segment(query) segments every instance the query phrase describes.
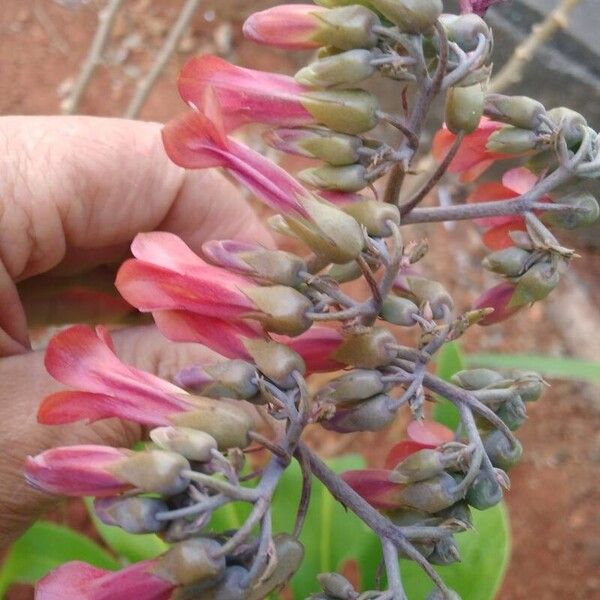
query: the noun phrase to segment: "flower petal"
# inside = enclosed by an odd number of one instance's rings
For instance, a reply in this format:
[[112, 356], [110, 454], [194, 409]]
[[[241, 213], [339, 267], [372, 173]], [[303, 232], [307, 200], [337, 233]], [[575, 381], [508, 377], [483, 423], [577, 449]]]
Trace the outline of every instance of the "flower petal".
[[434, 421], [420, 421], [412, 420], [407, 427], [407, 436], [414, 442], [416, 442], [427, 448], [435, 448], [443, 444], [454, 440], [454, 432], [447, 427]]

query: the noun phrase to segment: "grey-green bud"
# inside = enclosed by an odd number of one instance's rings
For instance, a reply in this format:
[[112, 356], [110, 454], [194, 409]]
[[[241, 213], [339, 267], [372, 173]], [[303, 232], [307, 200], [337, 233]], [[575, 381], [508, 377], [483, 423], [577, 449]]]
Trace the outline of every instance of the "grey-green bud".
[[400, 495], [402, 501], [405, 506], [429, 513], [436, 513], [450, 506], [460, 499], [457, 494], [456, 489], [456, 483], [453, 477], [447, 473], [443, 473], [431, 479], [411, 484], [403, 490]]
[[129, 533], [136, 534], [155, 533], [161, 531], [166, 525], [168, 521], [161, 521], [156, 518], [157, 513], [168, 511], [168, 507], [161, 499], [136, 497], [124, 498], [117, 497], [115, 498], [97, 498], [94, 503], [94, 510], [102, 522], [108, 525], [117, 526]]
[[506, 154], [520, 154], [529, 152], [537, 149], [541, 145], [541, 140], [537, 134], [531, 130], [513, 127], [514, 126], [506, 126], [496, 131], [489, 137], [486, 145], [486, 149], [491, 152]]
[[536, 129], [541, 123], [540, 117], [545, 114], [545, 107], [539, 102], [526, 96], [510, 96], [492, 93], [485, 96], [485, 114], [494, 120], [502, 122], [523, 129]]
[[389, 478], [391, 482], [403, 484], [426, 480], [436, 476], [444, 471], [444, 464], [442, 459], [442, 455], [439, 451], [432, 449], [424, 449], [416, 452], [407, 457], [397, 465], [392, 471]]
[[527, 417], [527, 414], [524, 402], [520, 396], [516, 395], [501, 404], [496, 413], [511, 430], [516, 430], [521, 426]]
[[462, 388], [470, 391], [483, 389], [505, 380], [505, 377], [495, 371], [488, 369], [481, 368], [477, 369], [463, 370], [456, 373], [451, 377], [451, 382]]
[[231, 392], [228, 394], [220, 394], [229, 397], [234, 397], [242, 399], [250, 398], [257, 394], [258, 390], [255, 382], [256, 376], [256, 366], [246, 361], [239, 359], [235, 359], [225, 361], [204, 367], [204, 369], [214, 380], [222, 385], [225, 389]]
[[531, 252], [525, 250], [517, 247], [511, 247], [500, 250], [491, 253], [483, 259], [482, 264], [484, 268], [492, 272], [500, 274], [509, 277], [519, 277], [524, 273], [531, 258]]
[[432, 564], [442, 566], [460, 562], [460, 552], [457, 543], [453, 536], [448, 536], [436, 542], [433, 552], [426, 559]]
[[304, 374], [306, 369], [304, 361], [299, 354], [287, 346], [273, 341], [269, 341], [261, 339], [246, 339], [244, 344], [260, 371], [273, 381], [280, 387], [287, 389], [293, 387], [295, 384], [293, 373], [297, 371], [300, 375]]
[[541, 376], [537, 373], [530, 371], [521, 371], [514, 374], [513, 386], [521, 398], [525, 402], [533, 402], [539, 400], [544, 388], [544, 382]]
[[369, 50], [355, 49], [321, 59], [301, 69], [296, 73], [295, 78], [300, 84], [310, 87], [330, 87], [340, 85], [351, 85], [368, 78], [375, 72], [375, 67], [372, 63], [373, 55]]
[[353, 5], [337, 7], [331, 10], [319, 12], [318, 17], [322, 24], [322, 30], [313, 38], [325, 46], [332, 46], [344, 50], [349, 50], [355, 48], [370, 48], [376, 45], [378, 40], [377, 34], [373, 31], [374, 27], [380, 24], [380, 20], [374, 12], [354, 1]]
[[320, 421], [322, 425], [326, 430], [336, 431], [340, 433], [348, 433], [362, 431], [378, 431], [386, 427], [394, 421], [399, 407], [396, 400], [384, 394], [380, 394], [370, 399], [346, 407], [338, 406], [335, 413], [329, 420]]
[[407, 326], [408, 327], [415, 325], [416, 321], [412, 316], [419, 315], [419, 309], [416, 304], [409, 299], [397, 296], [388, 296], [384, 302], [380, 314], [381, 318], [386, 321], [395, 325]]
[[211, 460], [212, 456], [211, 451], [216, 450], [218, 446], [216, 440], [206, 432], [184, 427], [178, 427], [167, 426], [156, 428], [150, 431], [150, 439], [161, 448], [168, 451], [174, 452], [183, 456], [189, 460], [204, 462]]
[[180, 586], [191, 585], [201, 581], [217, 578], [225, 571], [225, 557], [215, 558], [215, 554], [221, 547], [217, 541], [206, 538], [194, 538], [176, 544], [158, 559], [158, 563], [155, 569], [156, 574]]
[[478, 83], [468, 87], [453, 87], [448, 90], [446, 95], [445, 112], [445, 121], [448, 128], [453, 133], [458, 134], [459, 132], [470, 133], [477, 129], [483, 114], [484, 100], [484, 92], [481, 84]]
[[375, 327], [360, 333], [353, 334], [349, 334], [335, 352], [333, 356], [334, 359], [344, 364], [367, 369], [374, 369], [387, 364], [395, 358], [396, 354], [394, 347], [396, 344], [396, 340], [392, 333], [385, 328]]
[[339, 283], [344, 283], [358, 279], [362, 274], [360, 267], [356, 261], [352, 261], [344, 264], [333, 264], [327, 273], [327, 275]]
[[446, 31], [447, 36], [449, 41], [457, 44], [460, 48], [466, 52], [471, 52], [477, 48], [480, 34], [484, 35], [486, 39], [491, 40], [492, 36], [490, 28], [482, 18], [473, 13], [463, 14], [464, 15], [445, 14], [441, 15], [440, 21]]
[[430, 30], [440, 16], [443, 9], [442, 0], [368, 0], [372, 5], [388, 19], [398, 26], [402, 32], [415, 34], [424, 33]]
[[367, 170], [363, 165], [357, 164], [352, 165], [340, 166], [325, 166], [308, 168], [300, 171], [297, 175], [300, 180], [309, 185], [324, 190], [333, 190], [345, 192], [353, 192], [360, 191], [368, 185]]
[[507, 471], [519, 461], [522, 455], [523, 450], [521, 444], [517, 442], [514, 447], [505, 434], [498, 430], [496, 430], [485, 437], [483, 440], [484, 447], [493, 465]]
[[564, 137], [567, 144], [570, 147], [576, 146], [582, 141], [584, 132], [587, 125], [586, 119], [580, 114], [566, 107], [558, 107], [547, 111], [548, 118], [559, 128], [561, 133]]
[[470, 506], [479, 510], [485, 510], [498, 504], [503, 499], [503, 493], [499, 483], [486, 472], [482, 471], [477, 476], [475, 480], [468, 490], [466, 496], [466, 500]]
[[596, 221], [600, 215], [600, 208], [596, 199], [593, 195], [587, 192], [573, 192], [564, 196], [554, 199], [554, 203], [559, 204], [569, 205], [573, 210], [567, 212], [547, 211], [544, 215], [543, 219], [551, 225], [568, 229], [575, 229], [581, 227], [590, 225]]
[[443, 318], [445, 306], [448, 310], [452, 310], [454, 303], [450, 295], [441, 283], [426, 278], [409, 276], [406, 279], [408, 289], [420, 303], [429, 303], [435, 319]]
[[332, 380], [322, 389], [316, 394], [316, 399], [320, 401], [327, 401], [336, 404], [350, 404], [370, 398], [383, 392], [386, 387], [382, 379], [383, 375], [380, 371], [368, 369], [355, 369]]
[[519, 279], [509, 304], [509, 308], [520, 307], [543, 299], [558, 285], [560, 278], [558, 268], [550, 262], [541, 262], [535, 264], [522, 275]]
[[351, 594], [355, 591], [353, 586], [346, 578], [339, 574], [334, 572], [318, 574], [317, 578], [325, 594], [337, 600], [348, 600]]
[[399, 209], [394, 205], [373, 200], [365, 200], [353, 202], [343, 207], [344, 212], [351, 215], [354, 219], [365, 227], [369, 235], [379, 237], [386, 237], [392, 234], [388, 221], [400, 225], [400, 216]]

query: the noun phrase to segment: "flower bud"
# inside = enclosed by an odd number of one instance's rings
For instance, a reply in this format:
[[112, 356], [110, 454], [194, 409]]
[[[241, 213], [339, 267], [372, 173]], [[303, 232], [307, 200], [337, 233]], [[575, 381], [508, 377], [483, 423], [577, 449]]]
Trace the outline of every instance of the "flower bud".
[[527, 417], [525, 405], [520, 396], [515, 396], [501, 404], [496, 413], [511, 430], [516, 430], [521, 426]]
[[204, 462], [211, 460], [211, 450], [217, 449], [217, 442], [213, 437], [205, 432], [183, 427], [174, 427], [166, 426], [156, 428], [150, 431], [150, 437], [154, 443], [164, 450], [170, 451], [181, 455], [190, 460]]
[[447, 508], [460, 499], [457, 495], [456, 491], [456, 484], [454, 478], [445, 472], [435, 477], [425, 481], [421, 481], [410, 485], [403, 490], [400, 495], [403, 505], [429, 513], [435, 513]]
[[568, 229], [575, 229], [581, 227], [590, 225], [596, 221], [600, 215], [600, 208], [596, 199], [593, 195], [587, 192], [574, 192], [567, 195], [554, 199], [554, 203], [567, 205], [573, 208], [573, 211], [563, 212], [553, 211], [549, 211], [544, 214], [544, 220], [553, 226]]
[[284, 586], [300, 566], [304, 557], [304, 549], [302, 544], [292, 536], [286, 533], [278, 534], [273, 537], [273, 542], [275, 554], [275, 566], [266, 579], [261, 579], [259, 583], [249, 591], [246, 600], [263, 600], [274, 590]]
[[362, 274], [360, 267], [356, 261], [352, 261], [344, 264], [332, 265], [326, 275], [339, 283], [344, 283], [358, 279]]
[[472, 514], [467, 501], [461, 500], [450, 507], [435, 514], [445, 521], [448, 520], [453, 520], [462, 524], [465, 530], [473, 526]]
[[325, 429], [342, 433], [348, 433], [360, 431], [379, 431], [394, 421], [399, 407], [394, 399], [384, 394], [380, 394], [368, 400], [352, 405], [347, 408], [338, 406], [334, 415], [328, 420], [322, 421], [321, 424]]
[[171, 419], [174, 425], [201, 430], [212, 436], [217, 442], [219, 449], [228, 449], [236, 447], [245, 448], [248, 444], [248, 433], [254, 424], [252, 419], [240, 406], [222, 401], [204, 397], [194, 397], [195, 408], [188, 412], [184, 412], [173, 415]]
[[394, 482], [403, 484], [427, 480], [432, 478], [438, 475], [444, 471], [444, 465], [442, 461], [442, 456], [439, 451], [431, 449], [424, 449], [416, 452], [406, 458], [395, 467], [390, 475], [390, 480]]
[[298, 83], [310, 87], [321, 87], [325, 88], [340, 85], [348, 85], [356, 83], [368, 78], [374, 73], [376, 68], [372, 63], [373, 55], [369, 50], [355, 49], [321, 59], [308, 65], [297, 72], [295, 78]]
[[558, 107], [547, 111], [548, 118], [559, 128], [561, 133], [564, 137], [567, 144], [570, 148], [576, 146], [582, 141], [584, 132], [587, 125], [586, 119], [580, 114], [566, 107]]
[[370, 48], [377, 44], [377, 35], [373, 32], [373, 28], [380, 24], [380, 20], [374, 12], [363, 6], [356, 4], [348, 6], [335, 8], [319, 13], [322, 30], [314, 39], [322, 45], [335, 47], [344, 50], [349, 50], [355, 48]]
[[335, 166], [341, 166], [358, 162], [360, 158], [358, 150], [362, 147], [363, 143], [359, 137], [343, 134], [337, 134], [325, 129], [294, 128], [290, 129], [281, 128], [266, 132], [265, 137], [268, 144], [281, 151], [311, 158], [321, 159]]
[[399, 27], [402, 32], [415, 34], [427, 32], [435, 23], [442, 13], [443, 7], [441, 0], [368, 0], [374, 7], [388, 19]]
[[203, 244], [203, 253], [210, 262], [223, 268], [259, 279], [266, 282], [293, 287], [300, 285], [302, 281], [299, 277], [299, 272], [306, 269], [306, 264], [302, 259], [293, 254], [280, 250], [270, 250], [255, 244], [241, 242], [234, 240], [212, 240]]
[[365, 132], [375, 127], [378, 121], [376, 113], [379, 109], [377, 98], [372, 94], [363, 90], [316, 90], [303, 93], [300, 100], [305, 109], [320, 123], [335, 131], [348, 134], [356, 134]]
[[367, 169], [362, 165], [357, 164], [337, 167], [333, 166], [327, 166], [315, 167], [302, 170], [297, 175], [300, 180], [309, 185], [324, 190], [334, 190], [346, 192], [354, 192], [359, 191], [368, 185], [367, 174]]
[[513, 381], [513, 385], [520, 397], [525, 402], [533, 402], [539, 400], [544, 388], [544, 382], [540, 375], [537, 373], [529, 371], [523, 371], [515, 374], [516, 377]]
[[451, 297], [441, 283], [420, 277], [410, 276], [406, 278], [407, 287], [420, 304], [429, 303], [435, 319], [443, 318], [445, 306], [449, 311], [453, 309], [454, 303]]
[[531, 258], [531, 253], [523, 249], [516, 247], [511, 247], [493, 252], [484, 258], [482, 262], [482, 266], [489, 271], [510, 277], [518, 277], [524, 273]]
[[545, 298], [559, 283], [560, 277], [558, 270], [554, 264], [545, 262], [534, 264], [526, 273], [519, 278], [513, 295], [510, 302], [509, 307], [514, 308], [523, 306]]
[[258, 369], [278, 386], [285, 389], [290, 388], [296, 385], [295, 380], [292, 375], [296, 371], [303, 375], [306, 369], [304, 361], [300, 355], [287, 346], [276, 342], [259, 339], [249, 339], [244, 341], [244, 345], [252, 357]]
[[485, 96], [485, 114], [495, 121], [499, 121], [523, 129], [537, 129], [541, 122], [540, 118], [546, 111], [544, 106], [539, 102], [526, 96], [510, 96], [492, 93]]
[[[246, 361], [239, 359], [233, 359], [204, 367], [204, 371], [217, 383], [222, 392], [221, 396], [243, 399], [247, 399], [255, 396], [258, 392], [258, 388], [256, 384], [256, 366]], [[210, 396], [204, 389], [202, 394]]]
[[496, 131], [490, 135], [486, 144], [486, 150], [490, 152], [504, 154], [520, 154], [529, 152], [537, 149], [540, 144], [540, 140], [536, 133], [529, 130], [510, 126], [506, 126]]
[[397, 296], [388, 296], [384, 302], [379, 316], [384, 320], [395, 325], [405, 326], [409, 327], [415, 325], [416, 322], [412, 315], [419, 315], [419, 309], [416, 304], [409, 299]]
[[286, 222], [290, 230], [303, 241], [318, 255], [329, 262], [338, 263], [345, 263], [356, 258], [363, 249], [365, 241], [361, 227], [353, 218], [331, 204], [319, 200], [312, 196], [306, 196], [299, 200], [310, 217], [310, 221], [287, 217]]
[[459, 132], [470, 133], [477, 129], [483, 114], [484, 98], [484, 92], [480, 83], [467, 87], [452, 87], [447, 90], [445, 108], [445, 121], [448, 128], [453, 133], [458, 134]]
[[395, 358], [396, 354], [394, 348], [396, 341], [392, 333], [383, 328], [375, 327], [363, 332], [354, 334], [349, 334], [334, 354], [334, 359], [344, 364], [369, 369], [373, 369], [387, 364]]
[[339, 574], [334, 572], [322, 573], [316, 576], [322, 589], [328, 597], [338, 600], [347, 600], [355, 591], [353, 586], [346, 578]]
[[332, 380], [316, 395], [316, 400], [330, 402], [337, 404], [350, 404], [367, 399], [383, 392], [385, 388], [381, 372], [376, 370], [362, 369], [355, 369]]
[[248, 580], [249, 573], [247, 569], [239, 565], [233, 565], [226, 568], [224, 576], [213, 585], [207, 588], [207, 582], [202, 582], [198, 584], [183, 587], [178, 589], [171, 600], [198, 600], [200, 597], [203, 600], [246, 600], [247, 586], [245, 585]]
[[466, 500], [470, 506], [479, 510], [485, 510], [496, 505], [502, 500], [503, 494], [502, 490], [498, 482], [485, 471], [480, 471], [473, 483], [468, 490], [466, 496]]
[[186, 489], [190, 481], [181, 476], [181, 471], [190, 468], [189, 462], [182, 456], [178, 454], [161, 450], [149, 450], [135, 453], [128, 458], [111, 466], [109, 470], [117, 476], [145, 492], [169, 495], [174, 495]]
[[365, 200], [351, 203], [343, 208], [344, 212], [351, 215], [356, 221], [365, 227], [369, 235], [379, 237], [386, 237], [391, 235], [392, 233], [387, 221], [391, 221], [397, 225], [400, 225], [400, 214], [398, 208], [392, 204], [380, 202], [373, 200]]
[[94, 503], [94, 510], [99, 519], [106, 525], [117, 526], [129, 533], [136, 534], [155, 533], [160, 531], [166, 526], [167, 522], [158, 520], [155, 514], [168, 510], [168, 506], [161, 500], [154, 498], [146, 498], [136, 497], [124, 498], [97, 498]]
[[[396, 525], [400, 527], [404, 527], [418, 525], [438, 526], [442, 521], [442, 520], [427, 513], [416, 510], [403, 508], [387, 512], [388, 518]], [[433, 546], [430, 550], [433, 551]]]
[[456, 373], [451, 377], [451, 382], [460, 387], [468, 391], [478, 390], [491, 387], [500, 382], [505, 380], [505, 377], [495, 371], [488, 369], [481, 368], [477, 369], [463, 370]]
[[312, 323], [306, 316], [306, 312], [312, 308], [312, 304], [303, 294], [292, 288], [279, 285], [274, 286], [254, 287], [245, 289], [246, 294], [262, 312], [257, 317], [268, 331], [291, 336], [296, 336], [309, 329]]
[[461, 596], [455, 591], [451, 589], [448, 590], [448, 593], [442, 592], [438, 587], [429, 594], [425, 600], [462, 600]]
[[205, 538], [194, 538], [174, 544], [166, 553], [159, 558], [155, 573], [161, 577], [171, 581], [177, 585], [184, 586], [219, 577], [225, 571], [225, 556], [213, 557], [222, 548], [216, 540]]
[[484, 447], [493, 465], [507, 471], [519, 461], [522, 455], [523, 450], [521, 444], [517, 442], [516, 446], [513, 446], [511, 442], [502, 431], [496, 430], [485, 437], [483, 440]]
[[448, 536], [436, 542], [433, 552], [427, 557], [428, 562], [435, 565], [448, 565], [461, 561], [460, 554], [457, 543], [453, 536]]
[[464, 52], [471, 52], [477, 48], [480, 34], [484, 35], [486, 39], [491, 40], [492, 33], [489, 27], [483, 19], [474, 13], [469, 13], [461, 15], [445, 14], [441, 15], [440, 20], [446, 32], [449, 41], [457, 44]]

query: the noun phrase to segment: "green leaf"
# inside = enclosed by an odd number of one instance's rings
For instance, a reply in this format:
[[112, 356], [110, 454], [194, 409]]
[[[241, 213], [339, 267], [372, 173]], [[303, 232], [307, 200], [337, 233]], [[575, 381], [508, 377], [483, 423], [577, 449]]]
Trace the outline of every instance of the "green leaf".
[[502, 369], [516, 369], [536, 371], [546, 378], [573, 379], [585, 381], [596, 384], [600, 383], [600, 363], [596, 362], [564, 357], [556, 357], [528, 354], [473, 354], [464, 356], [468, 367], [484, 367]]
[[[510, 541], [507, 511], [502, 503], [485, 511], [473, 511], [474, 529], [456, 535], [463, 562], [448, 566], [435, 568], [448, 586], [457, 591], [464, 600], [492, 600], [496, 596], [505, 574], [510, 554]], [[401, 571], [408, 598], [424, 598], [433, 588], [433, 584], [415, 563], [405, 560], [401, 562]]]
[[[302, 534], [300, 538], [305, 548], [305, 558], [302, 566], [291, 581], [291, 586], [295, 600], [303, 600], [311, 593], [319, 590], [317, 575], [325, 571], [333, 571], [341, 568], [346, 560], [355, 559], [360, 566], [363, 575], [362, 588], [373, 588], [375, 574], [381, 555], [378, 539], [359, 519], [349, 512], [329, 494], [328, 490], [314, 477], [310, 504]], [[301, 486], [301, 473], [299, 467], [295, 461], [288, 467], [281, 480], [275, 495], [273, 505], [273, 523], [275, 531], [293, 531]], [[364, 460], [359, 455], [350, 455], [328, 461], [329, 466], [337, 472], [364, 467]]]
[[64, 563], [75, 560], [83, 561], [100, 568], [115, 570], [119, 568], [118, 562], [97, 544], [88, 538], [64, 526], [50, 522], [38, 521], [13, 544], [0, 570], [0, 598], [12, 583], [26, 583], [33, 584], [53, 569]]
[[[447, 381], [457, 372], [464, 368], [464, 363], [462, 354], [456, 342], [449, 342], [442, 347], [437, 356], [436, 372], [439, 377]], [[438, 396], [437, 401], [433, 409], [433, 419], [441, 423], [454, 430], [457, 428], [460, 421], [458, 411], [451, 402]]]
[[91, 498], [86, 498], [85, 503], [91, 518], [97, 531], [105, 543], [119, 556], [123, 558], [128, 562], [132, 563], [154, 558], [167, 550], [169, 546], [160, 538], [153, 534], [137, 535], [128, 533], [118, 527], [106, 525], [97, 517], [93, 508], [93, 502]]

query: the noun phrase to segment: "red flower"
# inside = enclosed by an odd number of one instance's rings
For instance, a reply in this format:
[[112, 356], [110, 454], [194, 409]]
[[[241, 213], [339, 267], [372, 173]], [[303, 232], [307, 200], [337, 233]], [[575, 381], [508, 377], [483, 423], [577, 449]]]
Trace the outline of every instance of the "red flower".
[[509, 282], [503, 282], [486, 291], [474, 302], [473, 309], [475, 310], [483, 308], [493, 308], [494, 312], [483, 318], [478, 324], [484, 326], [494, 324], [505, 320], [525, 305], [515, 307], [510, 305], [513, 296], [515, 291], [515, 285]]

